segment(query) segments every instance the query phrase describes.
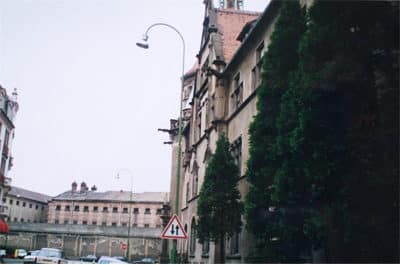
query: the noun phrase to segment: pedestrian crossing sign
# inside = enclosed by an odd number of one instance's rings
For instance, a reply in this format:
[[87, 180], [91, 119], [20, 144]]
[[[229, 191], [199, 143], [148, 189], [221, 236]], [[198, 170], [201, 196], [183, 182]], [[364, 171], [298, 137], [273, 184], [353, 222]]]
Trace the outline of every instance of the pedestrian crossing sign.
[[185, 230], [184, 230], [179, 218], [175, 213], [170, 220], [167, 225], [162, 232], [161, 237], [161, 238], [166, 239], [187, 239], [187, 235]]

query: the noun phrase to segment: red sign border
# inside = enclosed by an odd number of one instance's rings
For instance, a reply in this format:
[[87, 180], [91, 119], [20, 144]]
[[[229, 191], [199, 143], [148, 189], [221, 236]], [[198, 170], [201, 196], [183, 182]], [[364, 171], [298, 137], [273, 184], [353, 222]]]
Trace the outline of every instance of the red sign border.
[[[187, 239], [187, 235], [186, 232], [183, 227], [178, 216], [175, 213], [171, 218], [167, 225], [164, 229], [161, 234], [161, 238], [166, 239]], [[179, 226], [181, 230], [182, 232], [183, 230], [184, 237], [174, 236], [167, 236], [165, 235], [170, 226], [174, 220], [175, 219], [176, 219]]]

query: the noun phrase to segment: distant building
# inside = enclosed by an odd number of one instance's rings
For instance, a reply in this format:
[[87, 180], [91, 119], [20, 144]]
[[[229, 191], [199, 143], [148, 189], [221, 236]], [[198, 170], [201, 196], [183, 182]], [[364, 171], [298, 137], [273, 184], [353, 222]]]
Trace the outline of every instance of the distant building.
[[[0, 85], [0, 152], [1, 156], [0, 169], [0, 222], [4, 223], [4, 218], [8, 215], [8, 210], [2, 203], [4, 195], [10, 190], [11, 179], [7, 177], [7, 173], [11, 168], [13, 164], [13, 158], [11, 154], [12, 141], [14, 137], [14, 120], [19, 107], [17, 100], [17, 93], [15, 88], [10, 98], [7, 94], [7, 90]], [[6, 226], [0, 225], [1, 228]], [[0, 233], [3, 232], [0, 228]]]
[[51, 197], [43, 194], [24, 189], [19, 187], [11, 186], [11, 190], [3, 197], [2, 201], [3, 205], [7, 205], [7, 221], [11, 222], [42, 223], [47, 223], [48, 207], [48, 203], [51, 199]]
[[129, 223], [129, 214], [131, 214], [131, 227], [161, 228], [162, 222], [160, 216], [162, 207], [168, 200], [168, 193], [164, 192], [155, 192], [133, 193], [126, 191], [115, 191], [97, 192], [95, 185], [89, 190], [85, 182], [82, 182], [78, 191], [77, 187], [77, 183], [73, 182], [70, 190], [63, 193], [53, 198], [49, 203], [48, 222], [56, 224], [66, 224], [89, 225], [104, 226], [127, 227]]

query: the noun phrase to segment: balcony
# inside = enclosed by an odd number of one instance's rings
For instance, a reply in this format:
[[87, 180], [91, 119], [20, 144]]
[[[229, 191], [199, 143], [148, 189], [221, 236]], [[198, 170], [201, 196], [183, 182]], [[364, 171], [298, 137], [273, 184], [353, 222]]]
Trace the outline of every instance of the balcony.
[[8, 158], [9, 154], [9, 149], [7, 145], [4, 145], [3, 149], [3, 153], [2, 153], [4, 157]]
[[10, 157], [8, 166], [8, 170], [12, 170], [10, 169], [12, 168], [14, 164], [13, 165], [14, 160], [13, 162], [14, 159], [11, 155]]

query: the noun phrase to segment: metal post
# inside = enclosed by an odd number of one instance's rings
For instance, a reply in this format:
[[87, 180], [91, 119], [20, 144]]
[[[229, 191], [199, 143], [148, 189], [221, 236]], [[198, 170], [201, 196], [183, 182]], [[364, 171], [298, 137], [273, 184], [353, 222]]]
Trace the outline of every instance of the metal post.
[[131, 178], [131, 183], [129, 201], [129, 208], [128, 225], [127, 242], [127, 249], [126, 254], [128, 262], [130, 259], [130, 242], [131, 224], [132, 207], [133, 197], [133, 176], [132, 172], [128, 169], [126, 169], [124, 168], [119, 171], [117, 175], [117, 177], [118, 179], [121, 171], [125, 171], [129, 173]]
[[133, 176], [131, 176], [131, 185], [129, 209], [128, 226], [128, 231], [127, 248], [127, 259], [129, 262], [130, 258], [130, 239], [131, 223], [132, 205], [133, 187]]
[[[181, 166], [182, 138], [183, 126], [182, 122], [183, 110], [182, 101], [183, 97], [184, 81], [185, 56], [185, 41], [182, 35], [174, 26], [164, 23], [154, 23], [148, 27], [144, 35], [143, 40], [147, 43], [148, 37], [148, 33], [150, 29], [156, 26], [165, 26], [175, 31], [179, 36], [182, 41], [182, 70], [181, 77], [180, 106], [178, 122], [178, 146], [176, 177], [176, 188], [175, 209], [175, 214], [179, 216], [179, 196], [180, 182]], [[173, 246], [171, 252], [171, 263], [177, 263], [177, 241], [176, 238], [173, 242]], [[137, 46], [148, 49], [148, 44], [146, 43], [137, 43]]]

